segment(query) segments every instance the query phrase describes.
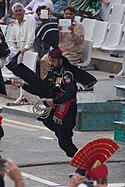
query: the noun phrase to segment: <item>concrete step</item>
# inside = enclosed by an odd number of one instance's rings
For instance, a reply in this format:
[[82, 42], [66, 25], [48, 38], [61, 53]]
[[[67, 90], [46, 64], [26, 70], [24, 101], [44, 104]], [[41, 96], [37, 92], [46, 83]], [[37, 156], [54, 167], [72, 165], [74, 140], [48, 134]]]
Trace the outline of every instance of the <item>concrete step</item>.
[[114, 130], [113, 122], [117, 120], [122, 120], [122, 106], [121, 102], [115, 101], [109, 101], [111, 102], [107, 102], [89, 103], [82, 103], [78, 104], [77, 121], [76, 125], [76, 129], [80, 131], [105, 131], [105, 130], [109, 131]]
[[114, 140], [115, 140], [120, 143], [123, 144], [125, 144], [125, 121], [114, 121], [114, 125], [113, 123], [114, 129]]
[[109, 72], [110, 73], [114, 73], [118, 74], [121, 70], [122, 68], [122, 64], [123, 58], [121, 57], [112, 57], [110, 56], [110, 52], [108, 51], [103, 51], [99, 49], [93, 49], [92, 52], [92, 58], [91, 62], [89, 66], [94, 66], [95, 68], [95, 65], [97, 69], [101, 71]]
[[125, 85], [115, 85], [116, 89], [116, 96], [125, 97]]

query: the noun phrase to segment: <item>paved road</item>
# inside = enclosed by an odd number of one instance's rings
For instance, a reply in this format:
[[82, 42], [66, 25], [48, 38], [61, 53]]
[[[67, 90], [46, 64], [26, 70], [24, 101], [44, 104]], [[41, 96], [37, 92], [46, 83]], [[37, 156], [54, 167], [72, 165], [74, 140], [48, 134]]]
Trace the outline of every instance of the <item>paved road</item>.
[[[25, 179], [26, 185], [31, 187], [42, 186], [50, 186], [61, 185], [66, 186], [68, 183], [68, 177], [69, 173], [73, 172], [75, 168], [69, 165], [70, 158], [68, 158], [62, 150], [58, 146], [57, 140], [54, 134], [43, 126], [43, 125], [34, 118], [28, 118], [19, 114], [11, 116], [11, 114], [3, 113], [4, 120], [3, 121], [3, 125], [5, 132], [5, 136], [2, 140], [1, 145], [2, 153], [1, 153], [4, 158], [11, 158], [17, 162], [21, 166], [21, 170]], [[124, 183], [125, 173], [125, 150], [123, 145], [117, 152], [110, 160], [107, 164], [109, 171], [109, 183]], [[103, 137], [113, 138], [113, 131], [83, 132], [76, 132], [75, 130], [73, 140], [76, 145], [80, 148], [82, 146], [86, 143], [96, 138]], [[13, 185], [7, 177], [6, 180], [7, 186], [12, 187]]]

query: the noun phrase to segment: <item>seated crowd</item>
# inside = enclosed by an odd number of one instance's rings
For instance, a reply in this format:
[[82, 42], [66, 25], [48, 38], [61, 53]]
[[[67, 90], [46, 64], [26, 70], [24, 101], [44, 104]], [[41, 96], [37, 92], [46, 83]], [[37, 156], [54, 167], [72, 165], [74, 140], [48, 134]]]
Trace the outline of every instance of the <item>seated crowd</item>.
[[[46, 75], [49, 67], [49, 64], [47, 52], [49, 51], [50, 47], [41, 41], [41, 43], [36, 40], [36, 36], [38, 31], [44, 24], [49, 23], [54, 21], [58, 23], [59, 35], [59, 47], [62, 49], [63, 53], [69, 60], [73, 64], [77, 64], [83, 62], [84, 44], [84, 33], [85, 33], [83, 25], [76, 21], [75, 18], [76, 14], [84, 17], [88, 11], [88, 17], [93, 18], [97, 18], [101, 7], [102, 2], [109, 5], [109, 0], [99, 0], [83, 1], [83, 0], [78, 3], [74, 0], [62, 0], [60, 1], [56, 0], [50, 1], [52, 0], [12, 0], [10, 2], [7, 14], [3, 13], [1, 16], [0, 24], [6, 24], [12, 25], [12, 27], [8, 43], [9, 47], [14, 51], [13, 49], [20, 50], [21, 54], [19, 59], [19, 63], [22, 62], [24, 52], [28, 50], [38, 52], [39, 56], [37, 66], [39, 76], [42, 78]], [[62, 27], [59, 21], [62, 18], [66, 19], [71, 20], [71, 24], [68, 31], [62, 31]]]

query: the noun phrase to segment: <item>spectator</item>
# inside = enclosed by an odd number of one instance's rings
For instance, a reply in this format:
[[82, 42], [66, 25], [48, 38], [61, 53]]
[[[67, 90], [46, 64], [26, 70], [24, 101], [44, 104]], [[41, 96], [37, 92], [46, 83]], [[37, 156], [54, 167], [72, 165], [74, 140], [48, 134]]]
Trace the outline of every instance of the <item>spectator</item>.
[[[24, 6], [22, 4], [18, 3], [17, 3], [13, 5], [12, 8], [13, 13], [16, 19], [16, 20], [13, 26], [12, 25], [12, 30], [10, 34], [10, 40], [11, 42], [9, 44], [10, 49], [13, 49], [20, 50], [22, 55], [28, 50], [34, 51], [33, 50], [33, 45], [35, 37], [36, 22], [34, 17], [31, 15], [24, 15]], [[20, 55], [20, 62], [22, 61], [22, 57]]]
[[[24, 181], [22, 176], [21, 173], [20, 169], [15, 162], [9, 159], [8, 159], [5, 164], [6, 168], [7, 166], [6, 173], [10, 178], [11, 179], [14, 181], [15, 185], [15, 187], [25, 187]], [[81, 183], [82, 184], [86, 184], [84, 183], [88, 181], [88, 179], [84, 176], [82, 176], [76, 173], [70, 178], [69, 182], [68, 187], [80, 187], [80, 186], [82, 187]], [[94, 187], [105, 187], [108, 185], [104, 184], [98, 184]], [[3, 187], [5, 186], [0, 186]], [[85, 187], [85, 185], [83, 186]]]
[[[74, 20], [75, 18], [75, 14], [76, 12], [74, 8], [72, 7], [66, 7], [64, 10], [64, 18], [67, 19], [71, 19], [71, 25], [69, 28], [69, 30], [72, 32], [61, 32], [62, 28], [61, 26], [58, 27], [60, 32], [59, 35], [59, 46], [61, 49], [63, 53], [63, 55], [67, 57], [71, 64], [77, 64], [83, 61], [84, 43], [84, 29], [83, 25], [79, 23]], [[42, 79], [47, 73], [49, 66], [49, 61], [46, 54], [46, 56], [43, 56], [40, 63], [40, 73]]]
[[0, 20], [5, 14], [5, 0], [1, 0], [0, 3]]
[[[33, 13], [33, 15], [35, 18], [39, 26], [40, 25], [41, 26], [45, 24], [46, 23], [51, 22], [55, 22], [59, 20], [57, 19], [63, 19], [64, 17], [62, 13], [58, 13], [53, 11], [48, 7], [44, 5], [42, 6], [38, 6], [38, 8], [37, 8], [35, 13]], [[47, 18], [43, 18], [41, 15], [41, 10], [44, 10], [42, 9], [47, 10], [48, 10], [48, 20]]]
[[[51, 9], [44, 5], [40, 6], [37, 7], [39, 8], [37, 8], [35, 13], [33, 15], [35, 18], [37, 22], [38, 26], [41, 26], [37, 28], [36, 31], [36, 33], [38, 29], [39, 31], [39, 28], [43, 25], [52, 21], [57, 21], [53, 18], [52, 17], [53, 11]], [[43, 10], [47, 10], [48, 13], [45, 15], [43, 14], [42, 16], [41, 11]], [[57, 15], [58, 17], [58, 14]]]
[[21, 176], [21, 172], [19, 168], [15, 162], [11, 160], [7, 160], [5, 163], [6, 169], [5, 171], [6, 173], [10, 178], [11, 179], [14, 181], [15, 185], [15, 187], [25, 187], [25, 186], [22, 175]]
[[[43, 71], [39, 69], [41, 68], [40, 66], [41, 58], [48, 52], [50, 48], [50, 44], [49, 43], [44, 41], [44, 43], [42, 39], [37, 36], [37, 35], [40, 29], [41, 31], [42, 29], [45, 24], [49, 24], [50, 26], [52, 25], [48, 23], [55, 22], [57, 21], [54, 19], [53, 18], [51, 15], [52, 11], [50, 10], [51, 9], [45, 6], [39, 6], [36, 11], [36, 15], [35, 13], [34, 15], [36, 19], [38, 24], [39, 24], [37, 28], [36, 27], [35, 35], [36, 35], [34, 43], [34, 49], [36, 53], [37, 51], [39, 58], [38, 56], [37, 71], [40, 77], [40, 73]], [[45, 19], [44, 15], [41, 14], [42, 9], [43, 11], [46, 10], [48, 11], [48, 16], [46, 15], [47, 16]], [[54, 25], [54, 29], [55, 31], [55, 26], [56, 26], [58, 30], [57, 23], [54, 24]], [[51, 32], [53, 32], [53, 28], [51, 26]], [[47, 27], [47, 29], [50, 29], [50, 27]], [[48, 61], [48, 56], [47, 59]], [[48, 66], [47, 69], [48, 71]], [[57, 35], [56, 36], [57, 38]]]
[[15, 22], [15, 18], [12, 12], [12, 6], [16, 3], [21, 3], [24, 7], [32, 1], [30, 0], [11, 0], [9, 3], [7, 0], [7, 3], [9, 7], [7, 15], [3, 17], [2, 18], [0, 21], [1, 24], [13, 24]]
[[83, 58], [84, 42], [84, 29], [83, 25], [75, 21], [75, 16], [76, 12], [74, 8], [72, 7], [66, 7], [64, 10], [64, 18], [67, 19], [71, 19], [71, 27], [70, 25], [69, 30], [72, 32], [61, 32], [62, 29], [63, 28], [59, 26], [60, 35], [59, 46], [62, 49], [63, 55], [67, 57], [72, 64], [76, 64], [82, 62]]
[[32, 0], [25, 8], [25, 13], [35, 13], [37, 8], [39, 7], [37, 6], [46, 6], [46, 7], [51, 9], [53, 11], [54, 10], [53, 3], [51, 0]]
[[54, 6], [54, 11], [59, 13], [63, 11], [64, 9], [65, 8], [66, 8], [68, 4], [68, 0], [53, 0]]
[[106, 4], [110, 3], [109, 2], [109, 0], [78, 0], [80, 1], [74, 0], [70, 0], [70, 5], [74, 7], [78, 12], [78, 15], [82, 17], [82, 19], [88, 17], [88, 18], [99, 19], [99, 13], [101, 9], [102, 3], [103, 1]]

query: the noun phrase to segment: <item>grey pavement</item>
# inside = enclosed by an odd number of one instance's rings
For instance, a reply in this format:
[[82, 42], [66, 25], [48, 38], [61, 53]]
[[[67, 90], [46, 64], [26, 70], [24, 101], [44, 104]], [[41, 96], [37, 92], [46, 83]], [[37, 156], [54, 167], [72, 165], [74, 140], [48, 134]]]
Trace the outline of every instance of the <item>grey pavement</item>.
[[[13, 97], [13, 93], [15, 92], [16, 93], [16, 90], [13, 92], [10, 92], [9, 97], [8, 97], [1, 95], [0, 96], [0, 110], [1, 110], [3, 115], [7, 113], [9, 114], [13, 114], [18, 116], [21, 115], [26, 117], [32, 117], [34, 116], [32, 112], [32, 105], [11, 106], [7, 106], [6, 103], [10, 103], [15, 101], [15, 97]], [[78, 147], [81, 147], [83, 144], [83, 142], [86, 143], [90, 141], [91, 140], [102, 137], [105, 137], [114, 139], [114, 135], [113, 131], [94, 131], [80, 132], [77, 131], [74, 135], [74, 138]], [[110, 164], [111, 163], [115, 164], [119, 163], [123, 163], [124, 166], [125, 160], [125, 145], [123, 144], [118, 144], [120, 145], [120, 149], [117, 152], [117, 153], [113, 155], [110, 159], [108, 163]], [[56, 163], [56, 162], [60, 163], [65, 162], [69, 162], [69, 158], [65, 157], [61, 150], [59, 149], [54, 156], [51, 161], [51, 162]], [[51, 155], [46, 158], [47, 157], [41, 159], [39, 156], [41, 153], [41, 155], [44, 154], [43, 150], [39, 150], [39, 152], [36, 147], [36, 149], [38, 152], [37, 155], [39, 155], [35, 158], [34, 162], [44, 164], [42, 165], [47, 164], [48, 160], [50, 160], [52, 156]], [[111, 73], [97, 71], [93, 71], [93, 74], [100, 79], [108, 79]], [[6, 186], [12, 187], [14, 186], [12, 181], [7, 177], [5, 177]], [[17, 158], [15, 157], [20, 162], [17, 164], [21, 165], [24, 161], [23, 158], [20, 158], [20, 155], [17, 155]], [[13, 156], [14, 159], [14, 154], [11, 150], [11, 155]], [[89, 95], [87, 92], [86, 96], [86, 100]], [[33, 144], [36, 144], [32, 142], [33, 146], [35, 146], [37, 146]], [[7, 149], [6, 154], [10, 151], [10, 150], [8, 151]], [[32, 100], [32, 97], [29, 98]], [[54, 149], [54, 145], [50, 145], [53, 146]], [[11, 86], [10, 88], [7, 89], [11, 89]], [[102, 89], [102, 88], [103, 87], [99, 88]], [[82, 95], [84, 94], [83, 92]], [[26, 163], [29, 164], [31, 163]]]
[[[0, 95], [0, 109], [1, 109], [3, 114], [8, 113], [10, 113], [16, 115], [32, 116], [32, 112], [29, 109], [30, 105], [14, 106], [6, 106], [6, 103], [10, 102], [14, 102], [14, 100], [6, 97], [7, 96], [4, 96]], [[114, 137], [113, 131], [98, 131], [94, 132], [96, 131], [92, 131], [85, 133], [83, 132], [84, 135], [82, 136], [78, 133], [82, 133], [81, 132], [77, 132], [74, 134], [74, 138], [77, 143], [80, 146], [78, 147], [82, 146], [83, 142], [86, 143], [93, 139], [99, 138], [101, 137], [114, 138], [113, 135]], [[118, 144], [120, 145], [120, 149], [117, 152], [117, 153], [112, 156], [108, 163], [110, 164], [111, 163], [115, 164], [122, 163], [124, 164], [125, 162], [125, 145], [123, 144]], [[53, 160], [50, 162], [59, 162], [57, 163], [65, 162], [69, 162], [69, 158], [65, 157], [60, 150], [58, 150], [59, 154], [55, 155], [54, 156]], [[5, 183], [7, 187], [12, 187], [14, 186], [12, 181], [7, 177], [5, 177]], [[51, 159], [51, 155], [50, 154], [50, 159], [46, 158], [48, 159], [44, 158], [42, 161], [42, 164], [46, 163], [48, 162], [46, 161]], [[40, 161], [39, 158], [40, 157], [36, 158], [36, 163]], [[24, 162], [20, 159], [19, 164], [23, 163]], [[120, 187], [120, 185], [116, 185], [116, 186], [117, 187], [119, 186]], [[32, 187], [36, 187], [36, 186], [32, 186]], [[17, 161], [19, 159], [18, 157]], [[39, 186], [40, 187], [40, 185], [37, 186], [37, 187]], [[115, 185], [113, 186], [114, 187], [115, 187]], [[42, 154], [41, 152], [40, 154]], [[43, 186], [42, 184], [41, 186]]]

